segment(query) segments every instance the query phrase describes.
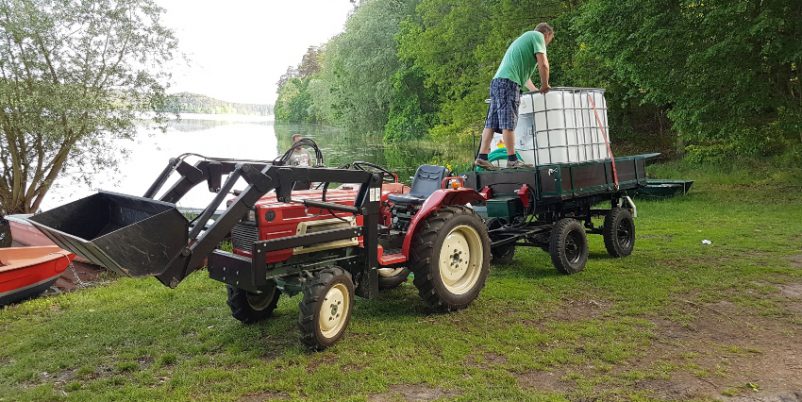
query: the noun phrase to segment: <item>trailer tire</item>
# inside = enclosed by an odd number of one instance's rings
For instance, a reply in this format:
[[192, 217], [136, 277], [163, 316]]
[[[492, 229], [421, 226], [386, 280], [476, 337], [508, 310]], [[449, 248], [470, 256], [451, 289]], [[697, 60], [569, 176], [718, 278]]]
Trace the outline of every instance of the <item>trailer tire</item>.
[[[410, 252], [410, 267], [414, 275], [414, 285], [418, 288], [420, 297], [436, 311], [444, 312], [464, 309], [477, 297], [484, 286], [490, 268], [490, 242], [485, 225], [479, 216], [469, 208], [462, 206], [448, 206], [435, 211], [423, 221], [414, 235]], [[463, 260], [463, 254], [467, 254]]]
[[634, 221], [630, 212], [625, 208], [615, 207], [606, 215], [603, 228], [603, 236], [605, 247], [609, 255], [616, 257], [625, 257], [630, 255], [634, 249], [635, 239], [635, 228]]
[[408, 268], [380, 268], [378, 274], [378, 285], [380, 290], [389, 290], [397, 287], [406, 282], [410, 272]]
[[337, 342], [345, 332], [351, 316], [354, 298], [354, 286], [350, 274], [338, 266], [324, 269], [314, 274], [313, 278], [307, 281], [303, 288], [303, 297], [299, 304], [300, 311], [298, 325], [300, 332], [300, 340], [309, 350], [321, 351]]
[[568, 218], [564, 218], [557, 222], [552, 229], [550, 240], [549, 251], [551, 255], [552, 262], [559, 272], [566, 274], [572, 274], [580, 272], [584, 269], [588, 258], [588, 243], [586, 233], [582, 224], [577, 220]]
[[276, 307], [281, 293], [279, 289], [275, 286], [275, 282], [271, 282], [271, 286], [266, 287], [262, 293], [253, 293], [227, 284], [227, 303], [231, 310], [232, 316], [243, 323], [250, 324], [269, 318], [272, 314]]
[[506, 265], [511, 264], [513, 261], [515, 253], [515, 244], [513, 243], [511, 244], [507, 244], [491, 249], [491, 264]]

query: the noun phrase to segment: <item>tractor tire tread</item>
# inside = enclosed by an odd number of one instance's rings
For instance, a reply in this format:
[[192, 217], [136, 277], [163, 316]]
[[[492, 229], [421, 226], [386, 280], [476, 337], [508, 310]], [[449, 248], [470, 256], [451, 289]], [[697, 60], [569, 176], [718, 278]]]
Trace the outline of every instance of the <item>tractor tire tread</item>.
[[[300, 333], [300, 341], [309, 349], [315, 351], [321, 351], [331, 345], [322, 343], [316, 338], [317, 324], [315, 317], [316, 308], [329, 284], [337, 277], [341, 275], [350, 276], [346, 271], [339, 267], [329, 267], [321, 270], [303, 286], [302, 292], [303, 296], [299, 304], [299, 315], [298, 326]], [[332, 344], [337, 341], [335, 340], [330, 343]]]
[[227, 287], [227, 304], [231, 311], [232, 317], [245, 324], [252, 324], [266, 319], [270, 317], [277, 306], [279, 298], [281, 293], [279, 289], [275, 289], [274, 295], [269, 305], [263, 310], [256, 310], [252, 308], [247, 299], [247, 291], [228, 285]]
[[[445, 224], [459, 215], [476, 216], [472, 210], [464, 206], [447, 206], [434, 212], [426, 218], [422, 227], [416, 230], [411, 247], [410, 269], [414, 274], [413, 284], [418, 289], [420, 298], [436, 312], [451, 312], [466, 308], [473, 299], [463, 302], [448, 302], [438, 295], [436, 290], [433, 276], [430, 269], [433, 256], [433, 251], [438, 234]], [[485, 272], [478, 285], [478, 292], [484, 287], [487, 272]], [[489, 239], [484, 232], [485, 241], [489, 246]]]

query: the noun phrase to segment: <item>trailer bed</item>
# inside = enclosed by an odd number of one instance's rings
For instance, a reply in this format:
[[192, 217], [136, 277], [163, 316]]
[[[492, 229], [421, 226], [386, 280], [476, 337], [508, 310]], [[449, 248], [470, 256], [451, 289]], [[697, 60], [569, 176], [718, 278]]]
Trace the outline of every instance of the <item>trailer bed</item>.
[[614, 158], [617, 175], [617, 186], [613, 171], [613, 164], [611, 159], [583, 162], [539, 165], [531, 168], [506, 169], [495, 171], [470, 172], [465, 174], [465, 186], [480, 191], [488, 187], [494, 194], [515, 194], [525, 183], [533, 192], [536, 205], [541, 206], [563, 202], [568, 200], [602, 195], [631, 192], [647, 184], [645, 167], [646, 161], [659, 155], [655, 153]]

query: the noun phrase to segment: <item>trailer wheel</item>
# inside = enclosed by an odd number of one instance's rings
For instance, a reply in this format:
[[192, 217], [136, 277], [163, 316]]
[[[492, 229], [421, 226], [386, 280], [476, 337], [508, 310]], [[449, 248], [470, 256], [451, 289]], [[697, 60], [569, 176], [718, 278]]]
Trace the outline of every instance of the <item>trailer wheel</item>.
[[581, 223], [574, 219], [566, 218], [557, 222], [552, 229], [549, 251], [550, 252], [552, 261], [557, 270], [565, 274], [572, 274], [577, 273], [583, 270], [587, 261], [589, 252], [587, 239], [585, 230]]
[[491, 249], [492, 260], [491, 261], [492, 264], [497, 264], [504, 265], [511, 264], [513, 260], [515, 252], [515, 245], [514, 243], [508, 244]]
[[463, 206], [449, 206], [441, 209], [433, 213], [422, 222], [422, 226], [415, 232], [410, 252], [411, 258], [410, 268], [414, 274], [414, 285], [418, 288], [420, 297], [436, 311], [453, 311], [465, 308], [478, 296], [485, 283], [489, 271], [490, 261], [490, 243], [486, 228], [481, 218], [470, 209]]
[[607, 250], [608, 254], [614, 257], [625, 257], [630, 255], [634, 249], [635, 237], [635, 227], [633, 218], [629, 210], [623, 208], [615, 207], [606, 215], [603, 228], [603, 233], [604, 243]]
[[315, 273], [313, 278], [306, 283], [303, 289], [303, 298], [299, 304], [300, 312], [299, 319], [300, 341], [311, 350], [321, 351], [334, 344], [343, 334], [349, 322], [353, 306], [354, 292], [354, 286], [350, 274], [338, 267], [330, 267]]
[[233, 317], [246, 324], [254, 323], [265, 319], [271, 316], [277, 305], [281, 291], [276, 287], [275, 282], [271, 281], [270, 286], [266, 287], [261, 293], [253, 293], [227, 284], [227, 303], [231, 310]]
[[405, 268], [380, 268], [378, 271], [378, 285], [380, 290], [388, 290], [396, 288], [406, 281], [410, 273], [409, 269]]

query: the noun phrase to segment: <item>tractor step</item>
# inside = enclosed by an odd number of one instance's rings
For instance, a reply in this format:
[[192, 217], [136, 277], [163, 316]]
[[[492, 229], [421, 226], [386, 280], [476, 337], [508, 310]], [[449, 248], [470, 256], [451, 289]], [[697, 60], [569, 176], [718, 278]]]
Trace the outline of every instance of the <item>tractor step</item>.
[[378, 261], [380, 266], [386, 266], [395, 265], [403, 263], [407, 261], [407, 257], [402, 254], [400, 249], [384, 249], [380, 247], [379, 250]]

